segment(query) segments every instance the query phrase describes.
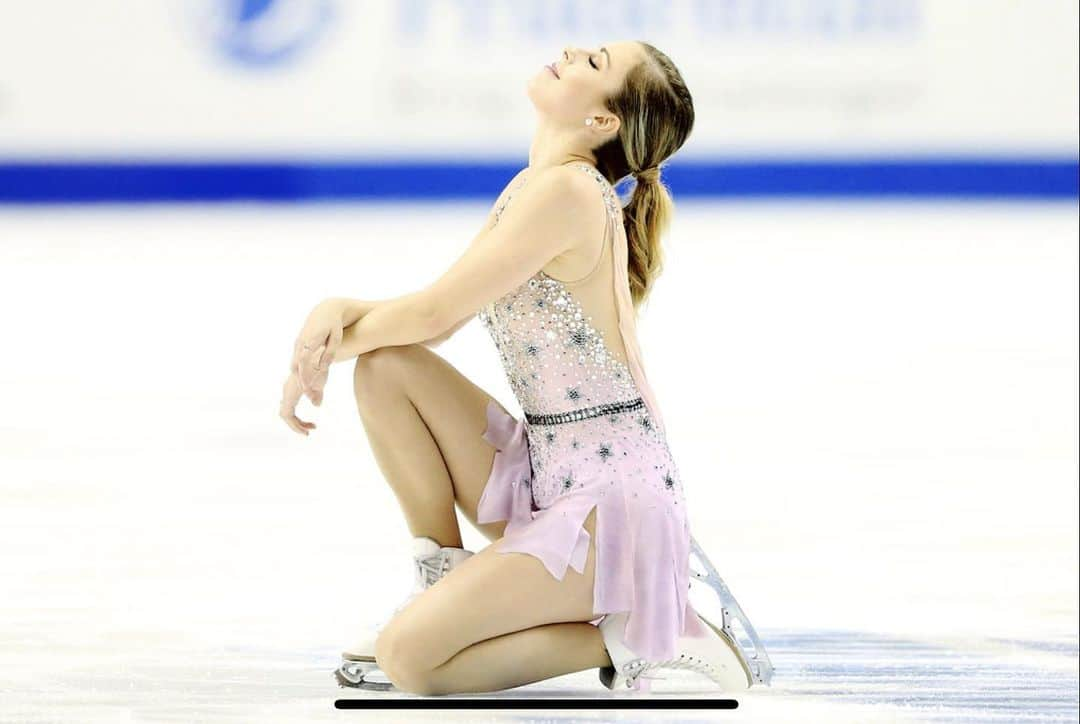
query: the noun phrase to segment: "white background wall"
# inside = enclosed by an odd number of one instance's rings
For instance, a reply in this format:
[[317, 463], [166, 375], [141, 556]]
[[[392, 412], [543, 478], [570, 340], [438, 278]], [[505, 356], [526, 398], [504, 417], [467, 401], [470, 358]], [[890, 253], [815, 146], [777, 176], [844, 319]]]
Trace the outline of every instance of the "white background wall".
[[[154, 155], [182, 157], [304, 155], [502, 157], [522, 154], [532, 131], [533, 110], [525, 94], [526, 81], [567, 44], [594, 46], [621, 39], [646, 39], [668, 53], [684, 73], [695, 99], [698, 122], [684, 154], [737, 156], [878, 154], [1077, 155], [1078, 126], [1078, 2], [1056, 0], [616, 0], [603, 3], [555, 0], [300, 0], [254, 1], [224, 0], [3, 0], [0, 4], [0, 158]], [[239, 21], [242, 5], [264, 10]]]

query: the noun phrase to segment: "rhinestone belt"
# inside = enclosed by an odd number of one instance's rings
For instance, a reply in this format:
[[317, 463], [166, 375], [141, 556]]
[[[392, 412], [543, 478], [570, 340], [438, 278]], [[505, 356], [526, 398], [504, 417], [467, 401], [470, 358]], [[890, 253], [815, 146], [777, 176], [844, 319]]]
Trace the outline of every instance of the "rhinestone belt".
[[525, 416], [528, 423], [540, 425], [565, 423], [600, 416], [607, 414], [638, 409], [644, 406], [643, 398], [638, 397], [633, 400], [610, 403], [606, 403], [592, 407], [560, 413], [544, 414], [533, 414], [526, 412]]

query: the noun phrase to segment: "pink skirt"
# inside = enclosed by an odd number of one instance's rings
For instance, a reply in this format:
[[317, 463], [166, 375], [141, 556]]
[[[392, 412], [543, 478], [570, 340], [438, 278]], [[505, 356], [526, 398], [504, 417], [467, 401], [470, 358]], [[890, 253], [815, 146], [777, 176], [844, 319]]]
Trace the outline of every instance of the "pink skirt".
[[[672, 504], [673, 497], [660, 495], [636, 482], [628, 467], [643, 461], [624, 459], [617, 461], [624, 467], [605, 468], [603, 475], [585, 473], [585, 483], [551, 499], [545, 508], [537, 505], [534, 495], [533, 475], [526, 421], [511, 416], [492, 400], [487, 406], [487, 427], [482, 437], [496, 448], [493, 465], [478, 506], [478, 523], [507, 521], [503, 537], [494, 542], [497, 551], [527, 553], [539, 559], [555, 579], [562, 580], [569, 565], [583, 574], [591, 538], [583, 522], [596, 507], [596, 558], [592, 625], [597, 625], [607, 613], [628, 612], [623, 638], [629, 648], [650, 662], [676, 658], [679, 636], [704, 636], [708, 632], [689, 602], [689, 528], [684, 504]], [[657, 449], [645, 448], [650, 457], [662, 458], [667, 468], [674, 468], [665, 444]]]

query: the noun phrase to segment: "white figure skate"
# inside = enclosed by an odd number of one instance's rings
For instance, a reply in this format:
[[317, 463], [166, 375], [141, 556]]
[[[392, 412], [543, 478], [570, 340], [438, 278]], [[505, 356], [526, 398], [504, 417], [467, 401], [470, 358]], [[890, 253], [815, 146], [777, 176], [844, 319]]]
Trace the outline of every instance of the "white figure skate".
[[704, 637], [681, 636], [675, 645], [678, 653], [674, 658], [660, 661], [649, 661], [636, 655], [623, 641], [623, 633], [628, 615], [626, 611], [606, 615], [598, 626], [613, 665], [599, 669], [600, 680], [609, 689], [632, 688], [639, 678], [648, 679], [665, 678], [651, 673], [659, 669], [679, 669], [693, 671], [708, 677], [723, 691], [740, 691], [749, 688], [750, 679], [738, 655], [725, 638], [709, 624], [709, 634]]
[[[661, 678], [650, 673], [660, 669], [678, 669], [694, 671], [708, 677], [724, 691], [743, 691], [756, 684], [770, 685], [773, 668], [762, 643], [740, 607], [696, 541], [691, 537], [692, 553], [698, 556], [706, 572], [701, 574], [690, 567], [692, 576], [712, 587], [720, 599], [723, 619], [720, 628], [699, 614], [700, 620], [707, 625], [709, 632], [705, 637], [681, 636], [676, 643], [677, 654], [673, 659], [651, 662], [637, 655], [624, 644], [623, 636], [628, 612], [621, 612], [607, 615], [598, 625], [613, 665], [599, 668], [599, 679], [608, 689], [632, 688], [639, 679], [645, 679], [643, 688], [648, 689], [648, 680]], [[751, 642], [752, 652], [741, 643], [732, 622], [737, 621]]]
[[413, 545], [415, 572], [414, 588], [403, 602], [383, 621], [369, 627], [358, 641], [342, 652], [342, 663], [334, 673], [339, 686], [382, 691], [393, 689], [393, 685], [380, 670], [375, 658], [375, 642], [380, 632], [387, 622], [422, 592], [433, 585], [451, 570], [474, 553], [468, 549], [451, 547], [440, 547], [439, 543], [430, 537], [421, 536], [414, 538]]

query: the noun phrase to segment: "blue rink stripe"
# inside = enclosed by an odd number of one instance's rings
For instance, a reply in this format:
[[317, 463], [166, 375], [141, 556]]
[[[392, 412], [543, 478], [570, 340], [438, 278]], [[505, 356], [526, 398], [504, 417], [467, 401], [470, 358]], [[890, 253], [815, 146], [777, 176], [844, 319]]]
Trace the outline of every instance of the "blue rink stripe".
[[[128, 162], [66, 161], [0, 162], [0, 203], [15, 204], [263, 201], [268, 202], [299, 202], [345, 200], [410, 201], [448, 199], [492, 199], [526, 160], [493, 162], [413, 161], [276, 161], [208, 162], [144, 161]], [[1076, 158], [942, 158], [913, 160], [891, 159], [692, 160], [672, 162], [662, 175], [675, 197], [968, 198], [1069, 199], [1079, 198], [1080, 161]]]

